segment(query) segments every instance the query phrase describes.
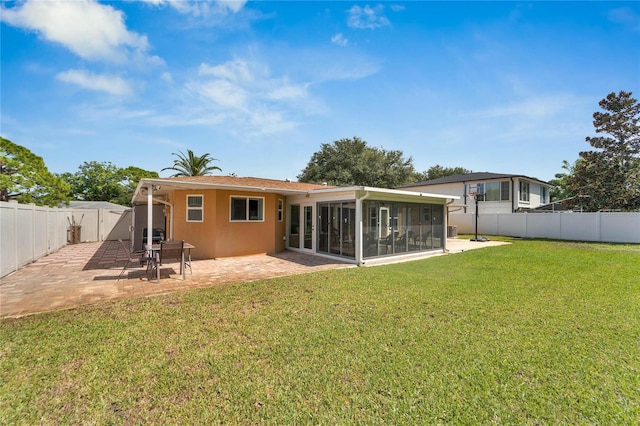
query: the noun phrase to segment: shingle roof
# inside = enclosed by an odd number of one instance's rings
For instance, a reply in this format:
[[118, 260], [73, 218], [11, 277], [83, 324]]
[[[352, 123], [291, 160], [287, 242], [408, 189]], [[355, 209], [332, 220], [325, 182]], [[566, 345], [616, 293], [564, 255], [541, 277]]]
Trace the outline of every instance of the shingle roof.
[[[69, 208], [80, 209], [99, 209], [122, 210], [127, 210], [131, 207], [124, 206], [117, 204], [109, 202], [103, 201], [69, 201]], [[65, 207], [63, 204], [61, 207]]]
[[547, 184], [548, 183], [538, 179], [529, 177], [524, 175], [499, 173], [483, 172], [473, 172], [471, 173], [453, 175], [412, 184], [400, 187], [400, 188], [404, 188], [433, 185], [453, 183], [499, 179], [519, 177]]
[[249, 177], [223, 176], [191, 176], [189, 177], [178, 177], [162, 178], [160, 179], [176, 182], [189, 182], [228, 186], [250, 187], [275, 189], [298, 190], [304, 191], [316, 189], [327, 188], [327, 185], [305, 183], [286, 180], [279, 180]]

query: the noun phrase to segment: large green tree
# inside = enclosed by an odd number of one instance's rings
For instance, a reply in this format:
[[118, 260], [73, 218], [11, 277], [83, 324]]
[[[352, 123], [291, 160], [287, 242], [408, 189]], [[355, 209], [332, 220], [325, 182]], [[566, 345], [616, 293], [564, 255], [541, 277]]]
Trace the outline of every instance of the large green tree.
[[470, 172], [472, 171], [462, 167], [445, 167], [438, 165], [434, 165], [424, 172], [418, 175], [418, 180], [422, 181], [426, 181], [453, 175], [472, 173]]
[[402, 151], [396, 150], [389, 151], [368, 146], [366, 142], [357, 137], [350, 139], [341, 139], [332, 143], [323, 143], [319, 151], [314, 154], [305, 168], [297, 177], [300, 182], [321, 183], [325, 182], [331, 185], [341, 186], [356, 185], [390, 188], [413, 182], [416, 175], [412, 158], [405, 158]]
[[567, 177], [567, 188], [582, 198], [580, 202], [584, 204], [588, 210], [594, 211], [608, 209], [629, 211], [640, 209], [640, 105], [630, 92], [620, 91], [617, 95], [614, 91], [598, 103], [603, 111], [598, 111], [593, 114], [593, 122], [596, 132], [603, 136], [586, 137], [586, 141], [595, 149], [582, 152], [573, 169], [573, 173]]
[[51, 173], [45, 165], [44, 160], [23, 146], [18, 145], [7, 139], [0, 137], [0, 201], [6, 201], [14, 199], [21, 203], [33, 203], [39, 205], [55, 206], [68, 201], [68, 195], [69, 187], [63, 180]]
[[120, 168], [109, 162], [100, 162], [92, 161], [83, 163], [75, 174], [67, 173], [62, 174], [61, 177], [68, 182], [71, 188], [70, 194], [73, 199], [88, 201], [107, 201], [122, 205], [129, 205], [138, 181], [142, 178], [147, 177], [151, 178], [158, 177], [158, 172], [147, 171], [133, 166], [125, 168]]
[[572, 174], [575, 167], [575, 162], [572, 166], [568, 161], [564, 160], [563, 161], [562, 169], [566, 172], [560, 172], [555, 174], [553, 180], [552, 178], [549, 182], [552, 186], [550, 193], [551, 201], [559, 201], [566, 200], [575, 196], [576, 194], [569, 189], [567, 181], [568, 177]]
[[211, 163], [217, 160], [208, 153], [206, 153], [200, 156], [195, 155], [192, 150], [187, 150], [187, 155], [181, 152], [171, 154], [179, 157], [174, 160], [174, 165], [171, 167], [167, 167], [161, 170], [172, 170], [176, 172], [172, 177], [185, 176], [202, 176], [211, 174], [214, 171], [223, 171], [220, 167], [212, 165]]

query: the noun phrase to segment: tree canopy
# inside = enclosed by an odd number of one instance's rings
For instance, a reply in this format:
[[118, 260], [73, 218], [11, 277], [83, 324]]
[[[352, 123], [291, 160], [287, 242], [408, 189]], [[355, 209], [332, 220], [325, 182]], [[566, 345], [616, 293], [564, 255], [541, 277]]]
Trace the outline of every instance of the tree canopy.
[[187, 150], [187, 155], [181, 152], [171, 154], [178, 157], [177, 159], [173, 160], [174, 164], [172, 167], [163, 168], [162, 171], [167, 170], [172, 170], [177, 172], [171, 176], [173, 177], [184, 176], [202, 176], [211, 174], [214, 171], [221, 171], [223, 170], [219, 167], [211, 165], [212, 161], [218, 161], [208, 153], [206, 153], [200, 156], [195, 155], [192, 150]]
[[436, 165], [431, 167], [426, 171], [419, 175], [419, 181], [426, 181], [453, 175], [472, 173], [470, 172], [472, 171], [462, 167], [445, 167], [438, 165]]
[[300, 182], [317, 183], [325, 182], [331, 185], [342, 186], [354, 185], [392, 188], [415, 181], [416, 174], [411, 157], [405, 158], [402, 151], [396, 150], [389, 151], [368, 146], [366, 142], [357, 137], [322, 144], [320, 150], [314, 154], [305, 168], [297, 177]]
[[69, 187], [62, 179], [49, 172], [42, 158], [34, 154], [30, 150], [7, 139], [0, 137], [0, 201], [6, 201], [14, 199], [21, 203], [33, 203], [39, 205], [46, 205], [53, 206], [69, 201]]
[[604, 136], [586, 137], [586, 141], [595, 149], [581, 152], [571, 174], [566, 177], [568, 190], [582, 198], [581, 203], [585, 205], [586, 209], [594, 211], [606, 209], [630, 211], [640, 209], [640, 105], [630, 92], [620, 91], [617, 95], [614, 91], [598, 103], [603, 111], [598, 111], [593, 114], [593, 122], [596, 133], [600, 133]]
[[577, 195], [569, 189], [567, 181], [568, 177], [572, 174], [575, 167], [575, 162], [573, 165], [564, 159], [562, 167], [566, 171], [564, 172], [556, 173], [553, 180], [552, 178], [549, 182], [552, 186], [550, 193], [551, 200], [556, 201], [560, 201], [569, 199]]
[[100, 162], [92, 161], [83, 163], [75, 174], [67, 173], [60, 175], [69, 185], [71, 189], [70, 194], [73, 199], [88, 201], [107, 201], [122, 205], [129, 205], [137, 184], [140, 179], [145, 177], [152, 178], [158, 178], [158, 172], [147, 171], [133, 166], [125, 168], [120, 168], [109, 162]]

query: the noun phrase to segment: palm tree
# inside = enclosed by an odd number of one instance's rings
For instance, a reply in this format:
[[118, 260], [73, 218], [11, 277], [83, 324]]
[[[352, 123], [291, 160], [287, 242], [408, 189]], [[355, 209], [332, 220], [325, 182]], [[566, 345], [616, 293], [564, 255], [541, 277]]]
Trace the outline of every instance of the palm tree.
[[171, 153], [179, 158], [174, 160], [174, 165], [171, 167], [163, 168], [162, 171], [167, 170], [173, 170], [177, 172], [171, 176], [173, 177], [184, 176], [202, 176], [210, 174], [215, 170], [222, 171], [222, 169], [216, 166], [212, 166], [210, 163], [218, 160], [210, 156], [210, 154], [206, 153], [201, 156], [196, 156], [192, 150], [187, 150], [187, 155], [185, 156], [182, 152], [176, 153]]

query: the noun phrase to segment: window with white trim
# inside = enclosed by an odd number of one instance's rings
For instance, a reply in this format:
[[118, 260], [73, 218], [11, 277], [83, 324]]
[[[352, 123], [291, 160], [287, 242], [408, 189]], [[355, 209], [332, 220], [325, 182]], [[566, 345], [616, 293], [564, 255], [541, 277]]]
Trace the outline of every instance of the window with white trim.
[[529, 202], [530, 200], [530, 189], [529, 182], [523, 181], [519, 181], [519, 200], [523, 202]]
[[187, 222], [203, 222], [203, 195], [187, 195], [186, 200], [186, 207], [187, 211], [186, 218]]
[[231, 196], [230, 201], [230, 221], [234, 222], [243, 221], [264, 221], [264, 197], [253, 197]]
[[284, 205], [284, 201], [282, 199], [278, 199], [278, 213], [277, 211], [278, 222], [282, 222], [283, 220]]

